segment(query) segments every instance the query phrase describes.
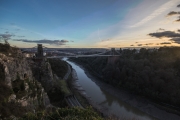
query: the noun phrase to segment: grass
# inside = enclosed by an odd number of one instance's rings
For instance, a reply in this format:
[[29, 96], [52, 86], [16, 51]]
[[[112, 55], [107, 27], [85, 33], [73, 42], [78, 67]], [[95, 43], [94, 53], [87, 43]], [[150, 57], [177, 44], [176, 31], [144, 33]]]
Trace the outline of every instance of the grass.
[[19, 119], [20, 120], [28, 120], [26, 119], [31, 120], [103, 120], [103, 118], [95, 112], [93, 110], [91, 107], [89, 107], [85, 109], [79, 108], [80, 107], [76, 107], [74, 108], [60, 108], [55, 111], [51, 112], [48, 112], [48, 113], [44, 111], [40, 112], [39, 112], [35, 114], [30, 113]]
[[59, 82], [58, 83], [61, 89], [61, 90], [65, 97], [66, 96], [71, 95], [72, 94], [69, 89], [65, 80], [59, 80]]
[[110, 116], [107, 118], [102, 117], [101, 115], [94, 111], [92, 107], [88, 107], [84, 109], [83, 108], [75, 107], [73, 108], [59, 108], [52, 111], [53, 110], [49, 111], [40, 111], [36, 113], [29, 113], [24, 116], [21, 118], [18, 119], [21, 120], [139, 120], [135, 118], [129, 119], [123, 118], [125, 117], [120, 118], [120, 119], [114, 116]]

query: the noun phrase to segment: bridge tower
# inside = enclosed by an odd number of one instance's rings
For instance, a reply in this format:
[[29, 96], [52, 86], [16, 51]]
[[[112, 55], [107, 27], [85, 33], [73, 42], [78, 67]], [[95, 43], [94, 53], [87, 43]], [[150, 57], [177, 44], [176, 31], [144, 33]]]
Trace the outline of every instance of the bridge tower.
[[37, 57], [43, 57], [43, 49], [42, 44], [36, 44], [38, 45], [37, 48]]
[[115, 48], [111, 48], [111, 55], [115, 55]]

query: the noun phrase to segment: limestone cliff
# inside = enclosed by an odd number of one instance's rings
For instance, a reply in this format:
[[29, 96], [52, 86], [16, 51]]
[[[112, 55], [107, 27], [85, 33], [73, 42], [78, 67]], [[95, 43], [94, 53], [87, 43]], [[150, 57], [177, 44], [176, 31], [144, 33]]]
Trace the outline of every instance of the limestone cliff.
[[39, 109], [43, 109], [47, 106], [50, 105], [49, 99], [44, 89], [41, 85], [35, 78], [33, 75], [31, 67], [34, 63], [30, 60], [27, 60], [22, 53], [18, 50], [17, 50], [15, 56], [10, 53], [5, 53], [0, 51], [0, 93], [1, 91], [0, 100], [0, 119], [6, 118], [14, 116], [18, 117], [23, 115], [24, 114], [29, 111], [34, 112], [35, 112]]
[[43, 61], [40, 63], [35, 63], [31, 64], [31, 68], [33, 73], [33, 75], [35, 78], [37, 80], [41, 83], [46, 92], [50, 91], [54, 85], [54, 78], [52, 70], [50, 65], [49, 62], [48, 62], [44, 60], [45, 61]]

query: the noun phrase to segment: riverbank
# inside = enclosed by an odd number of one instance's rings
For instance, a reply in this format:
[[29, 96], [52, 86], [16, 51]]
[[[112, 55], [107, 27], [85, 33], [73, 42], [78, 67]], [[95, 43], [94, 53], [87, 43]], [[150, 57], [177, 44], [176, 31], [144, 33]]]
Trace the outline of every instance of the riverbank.
[[[87, 76], [84, 72], [84, 70], [80, 68], [80, 67], [69, 61], [67, 61], [77, 72], [78, 73], [74, 76], [77, 76], [76, 80], [70, 81], [70, 84], [72, 84], [73, 83], [77, 85], [73, 85], [69, 87], [71, 88], [75, 88], [73, 87], [76, 86], [76, 87], [77, 88], [72, 90], [74, 95], [79, 94], [75, 97], [79, 97], [81, 98], [77, 100], [82, 104], [84, 100], [83, 98], [82, 100], [82, 95], [85, 96], [85, 101], [95, 108], [95, 112], [96, 111], [99, 113], [103, 113], [100, 115], [104, 114], [102, 115], [109, 120], [132, 120], [136, 119], [137, 120], [154, 120], [151, 116], [147, 115], [131, 106], [119, 100], [108, 93], [102, 90], [90, 79]], [[81, 94], [79, 93], [80, 91], [81, 93]], [[82, 88], [83, 86], [83, 90]], [[89, 101], [91, 102], [88, 102]], [[117, 116], [119, 117], [116, 117]]]
[[166, 112], [165, 110], [161, 109], [154, 105], [154, 103], [150, 101], [149, 100], [137, 95], [134, 95], [126, 91], [122, 90], [120, 90], [99, 80], [91, 74], [90, 73], [90, 72], [81, 65], [78, 64], [78, 66], [79, 66], [85, 71], [86, 75], [94, 81], [101, 88], [114, 96], [115, 96], [119, 99], [140, 110], [152, 116], [161, 120], [171, 120], [171, 119], [175, 120], [179, 120], [180, 118], [180, 116], [177, 115], [172, 113]]
[[94, 102], [86, 93], [85, 91], [81, 86], [78, 81], [78, 79], [76, 71], [73, 69], [72, 72], [72, 79], [71, 79], [69, 84], [73, 92], [77, 98], [78, 100], [84, 108], [91, 106], [95, 109], [95, 111], [99, 113], [100, 114], [105, 117], [109, 117], [110, 115], [107, 110], [107, 109], [102, 107]]

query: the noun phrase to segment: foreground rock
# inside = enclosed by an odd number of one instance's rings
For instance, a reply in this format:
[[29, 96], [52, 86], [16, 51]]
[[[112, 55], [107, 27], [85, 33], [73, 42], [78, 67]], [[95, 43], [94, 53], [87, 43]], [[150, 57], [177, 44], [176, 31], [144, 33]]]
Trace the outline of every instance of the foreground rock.
[[[9, 117], [13, 118], [13, 116], [15, 117], [19, 117], [23, 115], [28, 112], [35, 112], [40, 109], [43, 109], [49, 105], [50, 105], [49, 99], [46, 92], [44, 90], [40, 83], [35, 79], [32, 73], [30, 66], [35, 63], [32, 62], [34, 61], [28, 60], [27, 60], [21, 52], [17, 49], [14, 50], [16, 50], [15, 54], [8, 51], [9, 53], [0, 51], [0, 93], [1, 91], [0, 100], [0, 119], [9, 118]], [[9, 49], [14, 49], [10, 47]]]

